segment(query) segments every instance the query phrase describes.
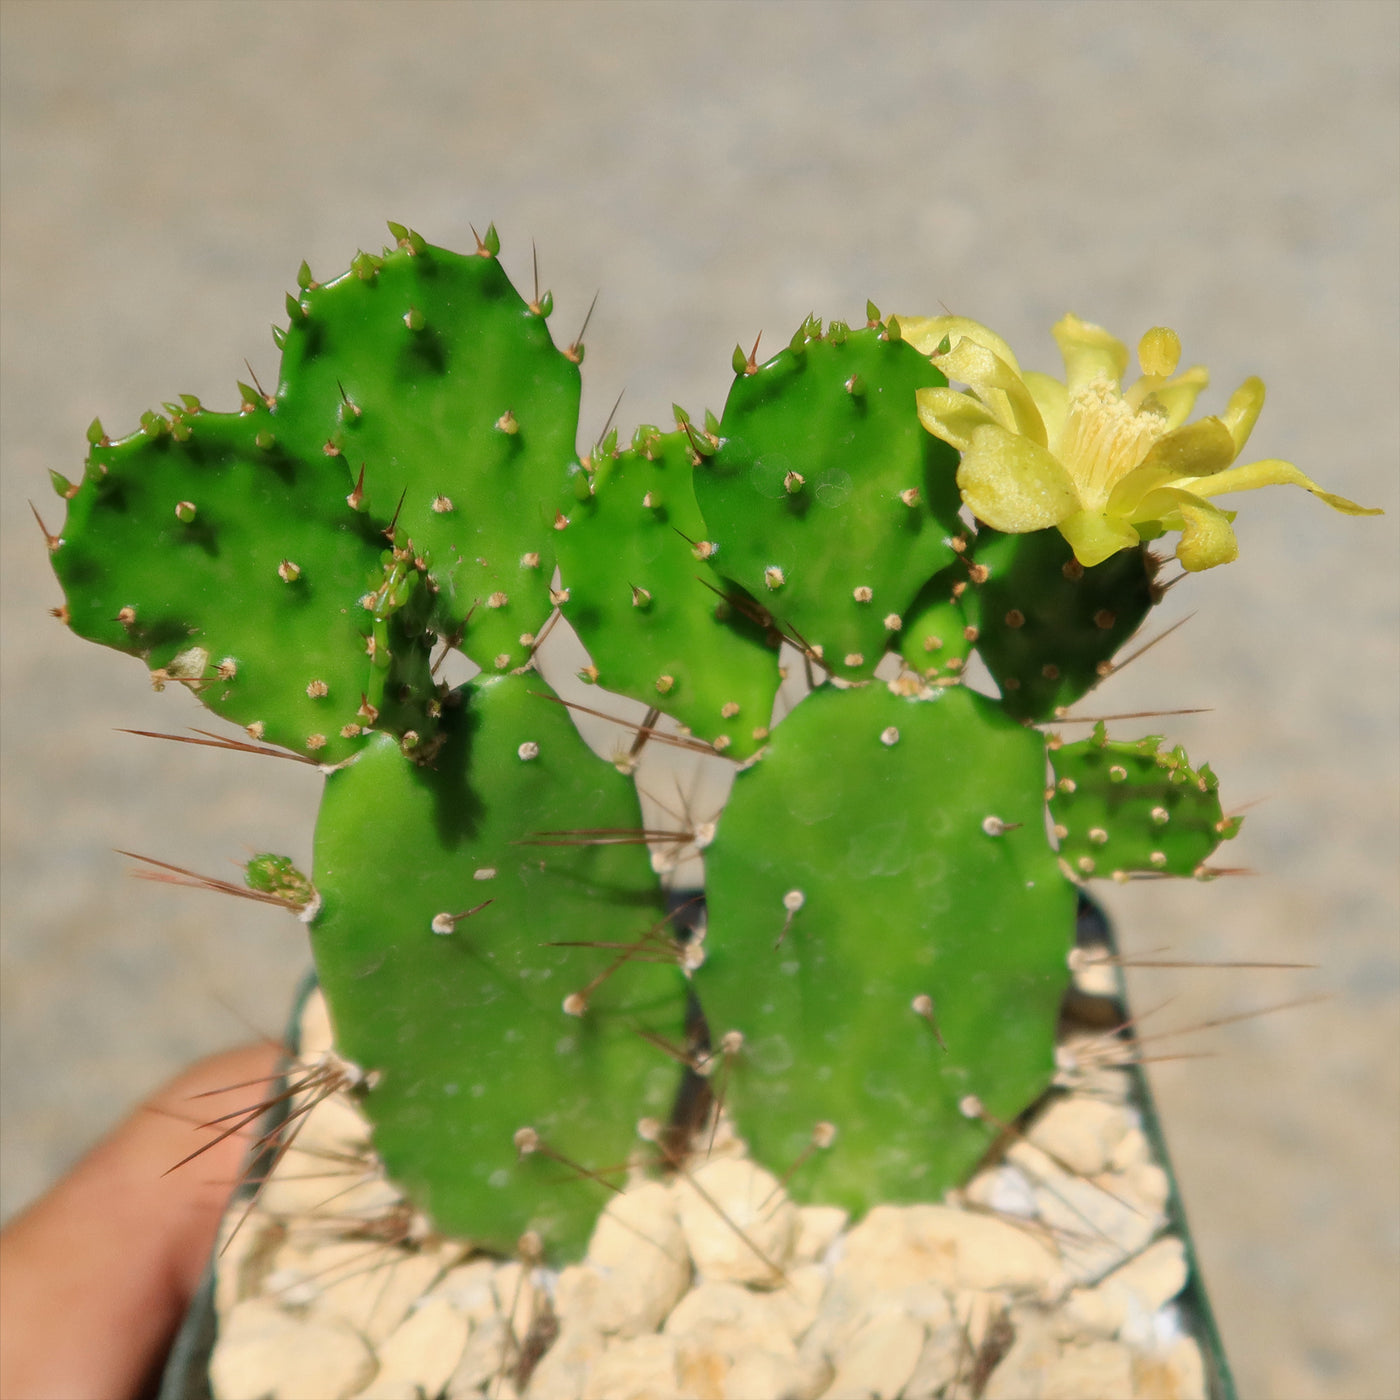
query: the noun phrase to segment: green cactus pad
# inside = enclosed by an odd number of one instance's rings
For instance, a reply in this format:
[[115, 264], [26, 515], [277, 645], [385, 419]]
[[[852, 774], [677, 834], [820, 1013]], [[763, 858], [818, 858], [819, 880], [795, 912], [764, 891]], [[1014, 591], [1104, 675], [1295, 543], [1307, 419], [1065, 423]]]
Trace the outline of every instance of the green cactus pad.
[[426, 563], [438, 630], [450, 637], [466, 624], [464, 650], [486, 670], [514, 669], [528, 659], [533, 639], [551, 611], [555, 510], [560, 486], [575, 455], [580, 383], [577, 361], [554, 347], [541, 307], [527, 304], [513, 288], [487, 242], [477, 255], [457, 255], [405, 233], [400, 247], [379, 258], [362, 253], [345, 275], [321, 286], [311, 281], [291, 302], [276, 409], [278, 437], [304, 458], [326, 454], [339, 462], [345, 485], [380, 529], [397, 518], [396, 539]]
[[271, 895], [285, 903], [288, 907], [299, 912], [310, 906], [316, 894], [311, 880], [296, 867], [291, 858], [270, 853], [262, 853], [252, 857], [245, 865], [245, 882], [248, 888], [258, 893]]
[[1208, 876], [1204, 863], [1222, 841], [1234, 838], [1243, 818], [1224, 816], [1218, 794], [1218, 780], [1207, 764], [1194, 770], [1180, 747], [1164, 753], [1155, 735], [1134, 741], [1108, 740], [1103, 724], [1097, 724], [1091, 738], [1071, 744], [1052, 745], [1050, 756], [1056, 782], [1049, 803], [1062, 858], [1077, 877], [1147, 873]]
[[339, 471], [324, 460], [290, 457], [275, 441], [269, 409], [250, 396], [241, 413], [212, 413], [193, 403], [172, 409], [170, 418], [147, 413], [141, 431], [112, 443], [97, 428], [84, 478], [69, 499], [68, 516], [52, 562], [65, 591], [68, 621], [81, 636], [144, 658], [157, 685], [184, 684], [215, 712], [247, 727], [258, 738], [334, 763], [356, 751], [369, 725], [427, 736], [435, 703], [420, 605], [410, 579], [377, 619], [360, 602], [380, 574], [384, 538], [344, 504]]
[[774, 613], [792, 637], [818, 652], [834, 674], [848, 678], [867, 677], [886, 651], [919, 587], [955, 557], [948, 538], [960, 531], [953, 450], [921, 430], [914, 407], [916, 389], [947, 383], [925, 357], [876, 328], [851, 331], [837, 322], [823, 335], [818, 323], [808, 323], [787, 349], [734, 381], [722, 419], [720, 448], [696, 470], [695, 493], [717, 551], [711, 562]]
[[[743, 1033], [743, 1047], [721, 1070], [724, 1102], [757, 1158], [781, 1176], [807, 1149], [819, 1121], [835, 1125], [835, 1144], [805, 1160], [788, 1185], [798, 1200], [836, 1203], [858, 1213], [878, 1202], [933, 1200], [962, 1180], [991, 1142], [990, 1119], [1011, 1120], [1045, 1088], [1052, 1076], [1055, 1027], [1074, 927], [1075, 897], [1044, 837], [1044, 743], [962, 686], [939, 690], [931, 701], [910, 702], [877, 685], [853, 691], [816, 690], [777, 728], [764, 759], [739, 776], [706, 858], [709, 931], [695, 983], [716, 1045], [732, 1029]], [[988, 1118], [970, 1119], [959, 1107], [970, 1094], [980, 1100]]]
[[976, 639], [976, 629], [972, 626], [962, 600], [969, 586], [967, 566], [960, 562], [930, 579], [908, 609], [899, 639], [899, 647], [905, 668], [929, 683], [946, 685], [958, 683]]
[[1086, 568], [1077, 563], [1067, 542], [1055, 529], [1019, 535], [1002, 534], [984, 526], [978, 533], [972, 553], [974, 586], [962, 598], [977, 633], [977, 649], [1000, 687], [1008, 714], [1033, 721], [1048, 718], [1092, 689], [1105, 674], [1113, 655], [1137, 629], [1160, 595], [1154, 584], [1157, 560], [1144, 548], [1122, 550], [1097, 566]]
[[[460, 691], [443, 715], [444, 742], [431, 766], [407, 762], [394, 744], [374, 740], [353, 764], [329, 776], [316, 834], [315, 883], [324, 904], [311, 929], [318, 971], [327, 996], [340, 1052], [373, 1077], [364, 1102], [386, 1170], [440, 1228], [508, 1252], [526, 1229], [537, 1230], [551, 1254], [577, 1255], [609, 1193], [558, 1158], [617, 1177], [635, 1145], [638, 1118], [667, 1113], [677, 1080], [677, 1066], [641, 1032], [683, 1041], [685, 983], [661, 923], [665, 907], [643, 845], [528, 845], [540, 829], [638, 829], [641, 817], [630, 780], [596, 759], [536, 674], [483, 680]], [[565, 1014], [563, 1002], [620, 963], [588, 996], [583, 1015]], [[514, 1135], [522, 1128], [535, 1129], [544, 1149], [519, 1161]], [[612, 947], [552, 946], [583, 941]]]
[[589, 650], [600, 686], [630, 696], [675, 717], [697, 736], [736, 758], [748, 757], [765, 741], [779, 679], [775, 641], [766, 645], [764, 629], [725, 599], [731, 590], [705, 560], [704, 526], [691, 488], [695, 434], [640, 429], [634, 447], [594, 460], [590, 494], [575, 502], [557, 542], [562, 578], [568, 594], [561, 608]]

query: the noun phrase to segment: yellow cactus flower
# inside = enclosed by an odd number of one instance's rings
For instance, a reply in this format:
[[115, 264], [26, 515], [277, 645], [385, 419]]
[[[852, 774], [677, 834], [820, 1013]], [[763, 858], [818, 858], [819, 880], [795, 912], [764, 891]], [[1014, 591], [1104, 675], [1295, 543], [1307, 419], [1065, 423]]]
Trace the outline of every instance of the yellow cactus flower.
[[1148, 330], [1137, 346], [1142, 375], [1126, 389], [1121, 384], [1130, 357], [1126, 346], [1102, 328], [1067, 314], [1052, 328], [1065, 363], [1065, 382], [1020, 367], [1009, 345], [982, 324], [960, 317], [898, 318], [900, 334], [967, 390], [927, 387], [916, 394], [922, 426], [962, 454], [957, 479], [965, 504], [981, 522], [1006, 533], [1024, 533], [1057, 526], [1083, 566], [1095, 565], [1122, 549], [1179, 529], [1178, 559], [1187, 570], [1200, 571], [1234, 559], [1239, 550], [1231, 525], [1234, 515], [1213, 505], [1211, 497], [1275, 484], [1299, 484], [1338, 511], [1355, 515], [1382, 513], [1322, 490], [1296, 466], [1273, 458], [1235, 466], [1264, 402], [1264, 384], [1254, 376], [1234, 391], [1222, 415], [1186, 422], [1209, 375], [1199, 365], [1177, 375], [1181, 344], [1175, 332], [1162, 326]]

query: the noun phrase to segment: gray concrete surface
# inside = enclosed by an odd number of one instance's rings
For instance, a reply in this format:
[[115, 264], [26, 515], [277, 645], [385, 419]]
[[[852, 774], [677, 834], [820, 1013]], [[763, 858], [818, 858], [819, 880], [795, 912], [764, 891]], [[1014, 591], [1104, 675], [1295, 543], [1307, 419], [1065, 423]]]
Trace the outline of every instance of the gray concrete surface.
[[733, 343], [785, 338], [806, 312], [858, 317], [868, 295], [888, 309], [954, 309], [996, 325], [1033, 367], [1058, 367], [1047, 326], [1069, 306], [1133, 339], [1152, 323], [1172, 324], [1216, 377], [1207, 410], [1253, 371], [1272, 393], [1252, 449], [1296, 461], [1334, 490], [1388, 509], [1384, 521], [1344, 520], [1291, 490], [1240, 498], [1241, 561], [1177, 588], [1164, 614], [1196, 617], [1091, 702], [1107, 711], [1206, 704], [1210, 714], [1161, 722], [1222, 773], [1228, 802], [1260, 799], [1231, 855], [1257, 874], [1204, 887], [1149, 884], [1105, 891], [1129, 947], [1181, 956], [1318, 962], [1317, 972], [1136, 973], [1135, 1001], [1163, 1031], [1324, 993], [1330, 1000], [1159, 1043], [1160, 1054], [1209, 1051], [1152, 1069], [1204, 1266], [1246, 1397], [1374, 1399], [1396, 1393], [1400, 984], [1397, 913], [1397, 16], [1391, 3], [653, 4], [7, 3], [0, 10], [3, 74], [3, 837], [3, 1210], [12, 1211], [40, 1190], [137, 1095], [189, 1057], [256, 1032], [276, 1034], [305, 954], [300, 930], [247, 905], [130, 881], [116, 846], [214, 871], [254, 847], [308, 856], [318, 780], [297, 769], [122, 737], [115, 727], [174, 729], [199, 720], [188, 696], [151, 694], [138, 664], [71, 639], [46, 612], [60, 600], [25, 499], [60, 521], [45, 469], [75, 470], [92, 415], [120, 430], [177, 390], [228, 408], [246, 356], [265, 383], [277, 377], [269, 329], [302, 256], [322, 275], [337, 271], [393, 217], [457, 247], [494, 218], [510, 271], [528, 278], [532, 237], [567, 335], [602, 288], [588, 341], [583, 431], [595, 432], [624, 385], [623, 422], [664, 417], [672, 400], [721, 406]]

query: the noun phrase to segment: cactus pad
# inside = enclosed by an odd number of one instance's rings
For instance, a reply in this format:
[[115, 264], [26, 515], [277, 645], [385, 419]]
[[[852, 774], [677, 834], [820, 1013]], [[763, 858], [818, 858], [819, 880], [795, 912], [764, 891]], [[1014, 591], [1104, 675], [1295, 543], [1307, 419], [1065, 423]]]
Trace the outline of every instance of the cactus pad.
[[1144, 547], [1124, 550], [1088, 569], [1078, 563], [1066, 541], [1054, 529], [1016, 536], [982, 527], [972, 550], [974, 587], [967, 589], [963, 600], [977, 633], [978, 651], [1001, 688], [1006, 711], [1017, 718], [1037, 720], [1051, 717], [1056, 709], [1073, 703], [1101, 680], [1118, 648], [1135, 632], [1160, 595], [1154, 585], [1157, 561]]
[[256, 737], [335, 763], [355, 751], [368, 724], [424, 736], [432, 723], [427, 709], [435, 700], [416, 578], [406, 579], [375, 617], [361, 603], [382, 576], [383, 537], [345, 504], [339, 472], [323, 458], [297, 459], [275, 441], [272, 413], [250, 393], [241, 413], [210, 413], [193, 401], [170, 407], [170, 418], [147, 413], [140, 431], [113, 443], [96, 427], [86, 473], [70, 495], [67, 520], [52, 562], [64, 588], [69, 625], [82, 636], [143, 657], [157, 686], [184, 684], [214, 711], [249, 728]]
[[903, 623], [903, 614], [923, 584], [955, 557], [949, 538], [960, 531], [955, 452], [921, 430], [913, 409], [915, 390], [947, 382], [925, 357], [877, 327], [851, 331], [837, 321], [826, 329], [810, 321], [779, 354], [735, 379], [721, 421], [721, 445], [696, 471], [696, 496], [716, 550], [712, 561], [719, 572], [742, 586], [778, 618], [791, 639], [816, 652], [834, 674], [848, 678], [868, 677]]
[[345, 275], [322, 286], [311, 281], [291, 300], [276, 411], [278, 437], [305, 459], [325, 455], [338, 462], [344, 487], [380, 529], [397, 520], [396, 544], [411, 541], [414, 555], [426, 562], [438, 630], [449, 636], [466, 625], [464, 649], [487, 671], [515, 668], [528, 659], [532, 640], [549, 614], [556, 496], [575, 451], [580, 384], [577, 362], [554, 347], [541, 309], [516, 293], [493, 253], [494, 234], [476, 255], [456, 255], [405, 232], [399, 247], [379, 257], [361, 253]]
[[808, 1157], [789, 1183], [793, 1196], [863, 1210], [875, 1203], [936, 1199], [972, 1167], [990, 1142], [987, 1123], [967, 1118], [959, 1105], [971, 1094], [996, 1118], [1013, 1118], [1046, 1086], [1053, 1072], [1054, 1033], [1074, 924], [1075, 897], [1045, 840], [1042, 794], [1044, 743], [965, 687], [938, 690], [932, 701], [910, 702], [876, 685], [853, 691], [818, 689], [779, 726], [763, 759], [738, 777], [706, 861], [709, 908], [706, 960], [694, 980], [716, 1044], [731, 1030], [742, 1032], [743, 1046], [723, 1070], [725, 1103], [757, 1158], [780, 1175], [805, 1152], [820, 1121], [837, 1128], [831, 1149]]
[[1207, 764], [1193, 770], [1181, 747], [1163, 753], [1157, 736], [1131, 741], [1110, 741], [1101, 722], [1087, 740], [1052, 747], [1050, 756], [1055, 778], [1049, 805], [1062, 858], [1077, 877], [1147, 873], [1206, 876], [1204, 864], [1218, 845], [1237, 834], [1243, 818], [1224, 816], [1218, 794], [1218, 780]]
[[[329, 776], [317, 828], [314, 879], [323, 903], [311, 933], [340, 1051], [370, 1076], [365, 1105], [385, 1167], [439, 1227], [504, 1252], [532, 1228], [551, 1252], [578, 1253], [608, 1192], [576, 1168], [615, 1173], [628, 1160], [640, 1115], [667, 1113], [677, 1080], [677, 1066], [640, 1032], [682, 1041], [685, 982], [662, 922], [665, 907], [643, 845], [529, 845], [541, 828], [638, 828], [641, 820], [631, 782], [593, 756], [537, 675], [483, 680], [455, 694], [443, 717], [444, 742], [431, 766], [411, 763], [386, 739], [373, 740], [356, 762]], [[522, 1127], [536, 1131], [542, 1150], [519, 1161], [515, 1137]]]
[[705, 559], [704, 523], [695, 502], [691, 478], [696, 434], [642, 428], [631, 448], [594, 458], [590, 493], [574, 503], [567, 528], [558, 535], [559, 559], [567, 596], [561, 607], [591, 653], [598, 684], [670, 713], [699, 737], [736, 758], [748, 757], [766, 738], [779, 678], [775, 640], [768, 645], [763, 628], [725, 598], [730, 589]]

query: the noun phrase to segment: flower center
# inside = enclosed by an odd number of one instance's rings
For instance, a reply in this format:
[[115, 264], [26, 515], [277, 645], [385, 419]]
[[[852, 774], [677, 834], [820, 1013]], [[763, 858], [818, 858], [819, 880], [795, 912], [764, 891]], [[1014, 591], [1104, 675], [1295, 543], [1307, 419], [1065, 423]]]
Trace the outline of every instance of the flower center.
[[1165, 413], [1152, 401], [1135, 410], [1125, 401], [1118, 384], [1104, 377], [1092, 380], [1072, 396], [1069, 403], [1058, 456], [1077, 487], [1084, 510], [1103, 510], [1115, 485], [1142, 462], [1151, 448], [1168, 431]]

